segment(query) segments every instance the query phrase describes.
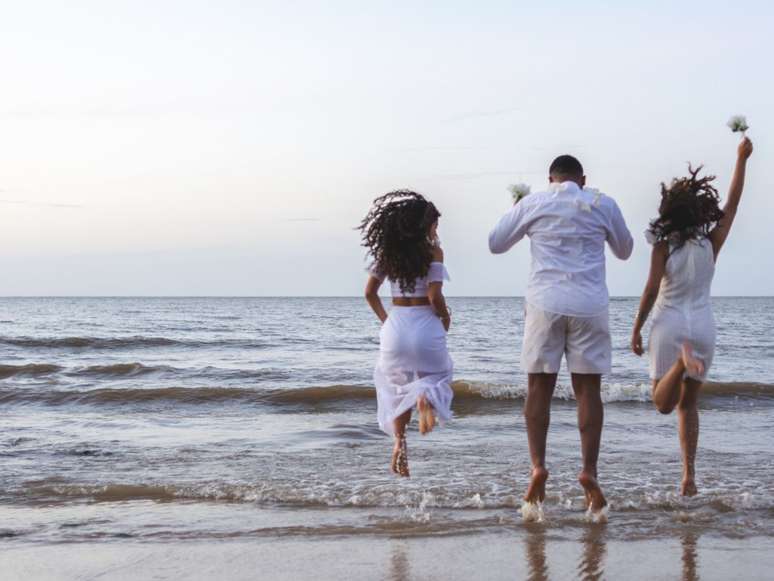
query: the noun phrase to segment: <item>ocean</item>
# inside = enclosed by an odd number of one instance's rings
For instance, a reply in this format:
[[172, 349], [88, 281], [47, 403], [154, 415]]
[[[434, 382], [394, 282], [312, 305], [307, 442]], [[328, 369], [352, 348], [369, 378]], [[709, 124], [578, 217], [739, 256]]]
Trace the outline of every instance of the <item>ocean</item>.
[[[525, 525], [517, 512], [530, 469], [522, 413], [525, 379], [518, 366], [524, 307], [520, 298], [450, 298], [454, 319], [447, 341], [455, 366], [454, 420], [422, 438], [413, 423], [408, 438], [412, 477], [400, 480], [389, 472], [391, 440], [378, 430], [371, 376], [378, 349], [378, 321], [361, 298], [1, 298], [0, 315], [0, 546], [18, 551], [80, 544], [101, 548], [177, 546], [235, 547], [245, 543], [338, 543], [371, 539], [378, 548], [393, 542], [444, 543], [451, 538], [473, 543], [488, 535], [520, 543], [525, 572], [537, 579], [550, 568], [551, 546], [569, 542], [592, 547], [592, 558], [582, 561], [594, 577], [605, 569], [606, 543], [666, 543], [682, 554], [678, 573], [693, 561], [693, 574], [701, 570], [700, 547], [769, 547], [774, 527], [774, 298], [714, 298], [718, 340], [715, 362], [701, 398], [697, 484], [701, 494], [689, 500], [678, 495], [681, 467], [675, 415], [659, 415], [650, 401], [647, 361], [630, 354], [629, 335], [638, 300], [629, 297], [611, 299], [614, 372], [604, 379], [605, 420], [599, 478], [610, 505], [607, 525], [590, 524], [584, 514], [582, 492], [575, 479], [581, 463], [574, 402], [564, 373], [554, 401], [548, 445], [548, 481], [544, 523]], [[384, 556], [392, 570], [408, 557]]]

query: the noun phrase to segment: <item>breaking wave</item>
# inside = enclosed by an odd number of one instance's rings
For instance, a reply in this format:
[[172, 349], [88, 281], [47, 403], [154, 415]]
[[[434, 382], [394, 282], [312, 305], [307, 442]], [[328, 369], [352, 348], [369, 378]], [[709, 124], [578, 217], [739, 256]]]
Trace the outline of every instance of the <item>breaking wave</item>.
[[[102, 388], [87, 390], [24, 388], [0, 389], [0, 403], [10, 404], [17, 403], [54, 405], [73, 404], [102, 405], [168, 402], [192, 405], [200, 404], [236, 402], [260, 404], [271, 406], [315, 406], [340, 403], [355, 404], [376, 399], [373, 388], [360, 385], [330, 385], [332, 386], [277, 389], [257, 389], [234, 387], [171, 387], [149, 388]], [[526, 394], [526, 387], [521, 385], [503, 385], [458, 381], [453, 384], [455, 401], [463, 405], [505, 400], [523, 400]], [[705, 394], [712, 397], [733, 398], [774, 399], [774, 386], [768, 384], [748, 383], [708, 383], [703, 388]], [[649, 402], [651, 387], [646, 384], [605, 384], [603, 388], [603, 400], [608, 403]], [[152, 368], [133, 363], [90, 367], [93, 373], [111, 373], [115, 375], [127, 375], [153, 372], [164, 368]], [[0, 366], [0, 373], [10, 373], [6, 368], [13, 367], [16, 373], [54, 373], [42, 366]], [[573, 396], [571, 387], [559, 385], [555, 392], [555, 399], [572, 400]]]

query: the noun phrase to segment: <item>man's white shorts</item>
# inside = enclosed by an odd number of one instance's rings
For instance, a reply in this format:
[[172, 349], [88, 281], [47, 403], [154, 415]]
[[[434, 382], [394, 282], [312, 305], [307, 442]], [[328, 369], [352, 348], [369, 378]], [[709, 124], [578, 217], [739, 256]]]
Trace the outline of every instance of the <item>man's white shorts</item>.
[[562, 354], [566, 355], [569, 373], [588, 374], [609, 374], [611, 369], [611, 343], [608, 313], [585, 317], [568, 316], [544, 311], [526, 302], [524, 337], [521, 360], [522, 370], [528, 373], [558, 373], [561, 366]]

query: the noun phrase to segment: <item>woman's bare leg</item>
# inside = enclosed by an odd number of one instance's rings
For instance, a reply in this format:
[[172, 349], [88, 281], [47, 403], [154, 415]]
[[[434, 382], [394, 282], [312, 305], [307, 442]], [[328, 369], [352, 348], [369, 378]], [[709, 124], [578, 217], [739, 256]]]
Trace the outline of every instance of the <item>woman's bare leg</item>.
[[419, 429], [421, 434], [424, 435], [432, 431], [436, 424], [436, 419], [433, 406], [428, 402], [425, 396], [420, 396], [417, 402], [417, 406], [419, 414]]
[[683, 382], [681, 398], [678, 405], [678, 430], [683, 458], [683, 478], [681, 488], [681, 494], [685, 496], [694, 496], [697, 492], [695, 481], [695, 461], [697, 449], [699, 432], [698, 396], [702, 383], [692, 379], [687, 379]]
[[701, 375], [703, 372], [703, 364], [697, 359], [693, 355], [691, 347], [687, 343], [683, 345], [681, 356], [675, 362], [666, 374], [658, 380], [653, 382], [653, 389], [652, 396], [654, 404], [661, 413], [668, 414], [674, 410], [681, 398], [683, 379], [687, 371], [693, 374]]
[[391, 468], [392, 472], [403, 477], [408, 477], [409, 473], [406, 438], [405, 434], [406, 428], [411, 418], [411, 410], [408, 410], [394, 419], [394, 431], [395, 445], [392, 453]]

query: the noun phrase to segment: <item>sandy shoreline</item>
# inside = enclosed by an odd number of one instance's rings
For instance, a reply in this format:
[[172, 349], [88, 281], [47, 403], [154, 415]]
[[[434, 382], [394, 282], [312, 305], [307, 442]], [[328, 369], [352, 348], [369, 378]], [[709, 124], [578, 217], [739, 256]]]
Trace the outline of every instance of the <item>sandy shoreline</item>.
[[0, 569], [3, 579], [33, 581], [89, 579], [131, 580], [150, 579], [306, 580], [349, 579], [401, 581], [415, 579], [435, 579], [447, 581], [478, 579], [573, 579], [577, 578], [642, 580], [663, 579], [767, 579], [774, 565], [774, 539], [767, 537], [734, 539], [688, 534], [682, 537], [661, 540], [621, 541], [607, 539], [605, 530], [592, 527], [579, 531], [577, 541], [552, 538], [551, 532], [535, 524], [516, 534], [483, 534], [471, 536], [404, 538], [350, 537], [331, 539], [288, 538], [275, 540], [153, 543], [124, 542], [26, 545], [17, 547], [7, 543], [0, 555]]

